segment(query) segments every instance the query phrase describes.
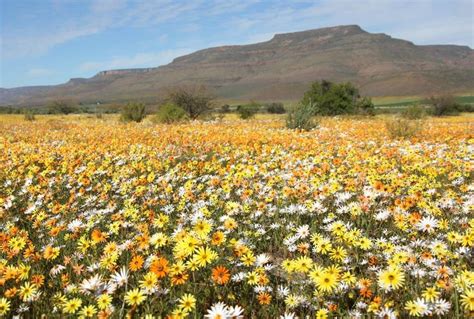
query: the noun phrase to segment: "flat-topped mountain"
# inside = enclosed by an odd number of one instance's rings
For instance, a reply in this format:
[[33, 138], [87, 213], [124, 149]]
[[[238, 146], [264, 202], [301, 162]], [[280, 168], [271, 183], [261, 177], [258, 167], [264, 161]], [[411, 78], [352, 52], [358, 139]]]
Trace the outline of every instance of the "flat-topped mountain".
[[361, 88], [362, 93], [373, 96], [400, 95], [426, 95], [444, 92], [474, 92], [474, 50], [466, 46], [448, 45], [416, 45], [411, 42], [393, 38], [385, 34], [372, 34], [355, 25], [348, 25], [275, 35], [270, 41], [247, 45], [231, 45], [205, 49], [175, 59], [168, 65], [150, 68], [102, 71], [90, 79], [73, 79], [64, 84], [53, 86], [27, 87], [0, 90], [0, 104], [42, 104], [57, 98], [72, 98], [82, 102], [154, 99], [169, 87], [198, 83], [208, 85], [219, 97], [228, 99], [285, 100], [300, 98], [310, 82], [322, 79], [353, 82]]

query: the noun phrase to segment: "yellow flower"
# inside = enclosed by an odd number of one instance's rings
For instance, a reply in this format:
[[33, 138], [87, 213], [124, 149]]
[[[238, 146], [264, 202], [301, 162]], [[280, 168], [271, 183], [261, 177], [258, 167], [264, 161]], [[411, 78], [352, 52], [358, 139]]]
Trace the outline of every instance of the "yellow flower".
[[4, 316], [5, 315], [9, 312], [10, 308], [10, 301], [5, 298], [0, 298], [0, 316]]
[[36, 286], [33, 284], [28, 283], [30, 282], [26, 282], [20, 289], [20, 295], [23, 301], [27, 301], [33, 297], [36, 294], [37, 290]]
[[203, 267], [210, 263], [218, 257], [217, 253], [212, 250], [212, 249], [205, 247], [199, 247], [196, 252], [193, 256], [193, 258], [197, 263], [198, 265]]
[[63, 312], [69, 314], [73, 314], [79, 309], [82, 304], [82, 300], [78, 298], [73, 298], [73, 299], [66, 301], [63, 306]]
[[337, 247], [330, 252], [330, 258], [333, 260], [338, 261], [342, 261], [346, 258], [347, 254], [346, 250], [342, 247]]
[[128, 304], [126, 305], [135, 306], [140, 305], [146, 298], [146, 296], [137, 288], [127, 292], [125, 296], [125, 302]]
[[328, 314], [330, 312], [326, 309], [319, 309], [316, 313], [316, 319], [326, 319], [328, 318]]
[[381, 272], [378, 277], [378, 281], [381, 288], [387, 290], [397, 289], [403, 286], [405, 277], [404, 273], [397, 267], [389, 267], [388, 269]]
[[461, 296], [461, 303], [466, 310], [469, 311], [474, 311], [474, 290], [468, 290], [463, 294]]
[[87, 305], [89, 306], [84, 306], [79, 313], [82, 316], [86, 318], [89, 318], [94, 317], [94, 316], [97, 312], [97, 310], [95, 306], [93, 305]]
[[107, 309], [110, 305], [112, 301], [112, 297], [109, 295], [105, 294], [101, 294], [97, 299], [97, 304], [99, 309], [102, 310]]
[[333, 291], [337, 286], [338, 282], [338, 278], [337, 274], [333, 273], [331, 273], [325, 270], [326, 271], [323, 271], [318, 275], [314, 277], [314, 281], [318, 290], [325, 293], [329, 293]]
[[141, 288], [146, 291], [148, 291], [154, 288], [158, 281], [158, 278], [156, 274], [152, 272], [148, 272], [139, 283], [140, 283], [140, 288]]
[[429, 302], [433, 302], [440, 296], [440, 292], [435, 289], [437, 288], [433, 287], [431, 287], [425, 289], [422, 295], [424, 299], [425, 299]]
[[185, 311], [185, 312], [189, 312], [193, 309], [194, 309], [196, 303], [196, 299], [193, 295], [189, 294], [184, 294], [179, 300], [179, 307]]
[[419, 304], [413, 301], [408, 301], [405, 305], [405, 310], [407, 310], [409, 312], [410, 316], [414, 316], [417, 317], [421, 316], [423, 309]]

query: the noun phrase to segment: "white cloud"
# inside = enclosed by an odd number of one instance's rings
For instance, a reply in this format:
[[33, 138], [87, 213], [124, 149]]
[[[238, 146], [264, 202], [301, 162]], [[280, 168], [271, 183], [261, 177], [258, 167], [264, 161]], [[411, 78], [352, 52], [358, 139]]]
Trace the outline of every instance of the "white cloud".
[[82, 71], [87, 72], [117, 69], [133, 68], [140, 67], [154, 67], [166, 64], [170, 62], [176, 57], [190, 53], [194, 50], [188, 49], [176, 49], [174, 50], [166, 50], [154, 53], [138, 53], [129, 57], [124, 56], [118, 57], [114, 57], [110, 60], [106, 61], [94, 61], [82, 63], [79, 68]]
[[[183, 32], [187, 28], [198, 29], [217, 16], [225, 18], [215, 26], [219, 33], [224, 33], [223, 39], [212, 39], [212, 41], [220, 41], [232, 43], [247, 43], [251, 40], [268, 38], [268, 34], [297, 31], [306, 29], [345, 24], [358, 24], [371, 32], [382, 32], [413, 41], [418, 44], [437, 43], [450, 43], [474, 46], [472, 9], [473, 5], [471, 0], [432, 1], [388, 0], [375, 0], [355, 1], [343, 0], [299, 1], [219, 0], [182, 1], [168, 0], [98, 0], [92, 2], [85, 14], [78, 16], [64, 16], [56, 17], [51, 13], [52, 26], [45, 29], [32, 25], [26, 25], [22, 28], [3, 35], [2, 58], [11, 58], [44, 54], [54, 47], [80, 37], [89, 36], [110, 29], [121, 27], [133, 28], [152, 27], [172, 22]], [[56, 0], [56, 7], [65, 7], [76, 1]], [[260, 2], [265, 2], [265, 6], [251, 7]]]

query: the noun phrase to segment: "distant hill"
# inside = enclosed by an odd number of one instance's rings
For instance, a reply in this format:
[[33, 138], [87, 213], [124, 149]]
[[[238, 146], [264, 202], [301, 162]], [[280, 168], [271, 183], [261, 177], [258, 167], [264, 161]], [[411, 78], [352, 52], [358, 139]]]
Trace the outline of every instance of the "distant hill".
[[116, 70], [103, 71], [88, 79], [72, 79], [64, 84], [53, 86], [37, 86], [8, 89], [0, 89], [0, 104], [43, 104], [57, 98], [71, 98], [85, 103], [99, 101], [119, 101], [137, 99], [155, 99], [169, 87], [199, 83], [208, 85], [219, 97], [228, 99], [285, 100], [299, 98], [311, 81], [322, 79], [337, 81], [351, 81], [357, 84], [363, 93], [372, 96], [392, 96], [425, 95], [443, 92], [474, 92], [474, 50], [466, 46], [448, 45], [416, 45], [408, 41], [393, 38], [385, 34], [371, 34], [354, 25], [349, 25], [276, 35], [269, 41], [247, 45], [222, 46], [202, 50], [177, 58], [169, 64], [155, 68]]

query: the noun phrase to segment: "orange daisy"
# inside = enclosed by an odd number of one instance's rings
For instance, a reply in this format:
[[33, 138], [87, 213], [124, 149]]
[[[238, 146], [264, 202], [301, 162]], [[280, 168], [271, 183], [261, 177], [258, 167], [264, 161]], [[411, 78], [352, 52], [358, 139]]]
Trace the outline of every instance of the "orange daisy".
[[230, 278], [230, 274], [227, 268], [223, 266], [216, 266], [212, 271], [212, 280], [217, 283], [220, 284], [225, 284], [228, 282]]
[[140, 270], [142, 267], [144, 263], [144, 260], [142, 256], [141, 255], [137, 255], [133, 257], [129, 264], [129, 269], [134, 272]]

